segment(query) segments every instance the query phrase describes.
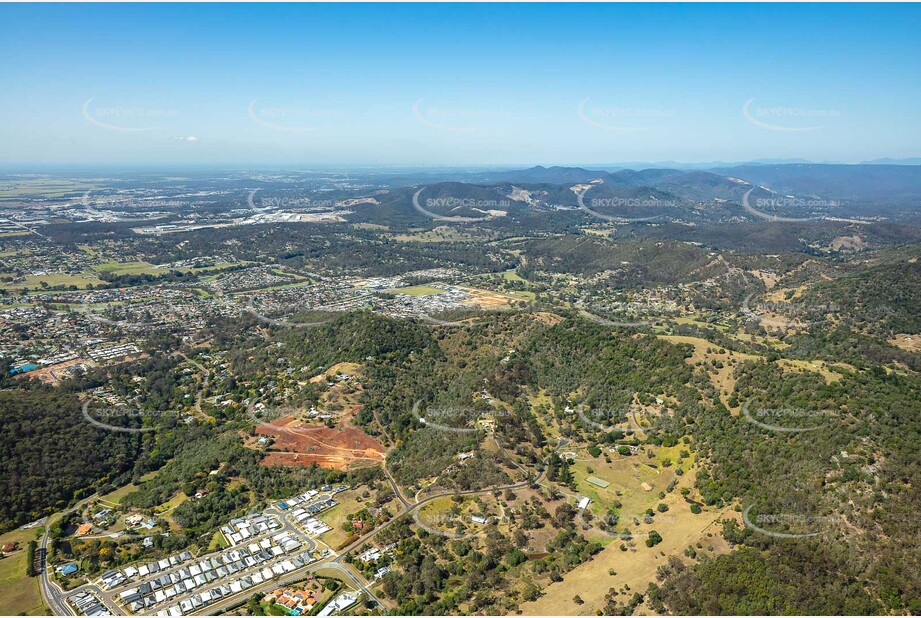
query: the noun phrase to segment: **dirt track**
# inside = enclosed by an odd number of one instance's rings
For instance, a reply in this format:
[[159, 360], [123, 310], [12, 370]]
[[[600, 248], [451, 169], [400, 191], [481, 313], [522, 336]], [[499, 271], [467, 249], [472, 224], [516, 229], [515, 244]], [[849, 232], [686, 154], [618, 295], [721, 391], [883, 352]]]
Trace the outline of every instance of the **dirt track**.
[[256, 430], [257, 434], [274, 437], [275, 441], [270, 452], [262, 461], [262, 465], [310, 466], [313, 462], [324, 468], [346, 469], [356, 462], [380, 463], [384, 461], [386, 450], [382, 445], [359, 429], [353, 428], [330, 428], [325, 426], [307, 425], [290, 415], [269, 423], [259, 425]]

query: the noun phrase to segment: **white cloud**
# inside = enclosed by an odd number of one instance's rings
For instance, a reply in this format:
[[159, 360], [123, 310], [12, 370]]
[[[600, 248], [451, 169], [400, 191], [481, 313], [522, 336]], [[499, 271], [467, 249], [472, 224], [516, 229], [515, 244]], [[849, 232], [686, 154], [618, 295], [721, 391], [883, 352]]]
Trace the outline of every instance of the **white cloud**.
[[178, 137], [173, 137], [174, 141], [175, 140], [190, 142], [196, 142], [200, 139], [196, 136], [176, 136]]

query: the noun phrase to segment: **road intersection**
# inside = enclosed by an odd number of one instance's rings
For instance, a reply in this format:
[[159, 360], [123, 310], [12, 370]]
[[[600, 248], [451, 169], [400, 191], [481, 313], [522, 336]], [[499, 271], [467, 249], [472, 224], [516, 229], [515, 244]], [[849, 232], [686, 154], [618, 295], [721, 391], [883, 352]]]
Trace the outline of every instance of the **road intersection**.
[[[473, 490], [444, 492], [430, 495], [421, 499], [417, 497], [411, 502], [405, 498], [398, 484], [385, 464], [384, 471], [402, 508], [396, 516], [341, 549], [337, 553], [326, 547], [327, 556], [293, 571], [283, 577], [276, 578], [193, 611], [190, 615], [218, 614], [244, 603], [246, 599], [254, 595], [297, 582], [309, 573], [330, 569], [339, 573], [367, 598], [383, 607], [387, 606], [373, 592], [364, 577], [350, 564], [344, 558], [405, 517], [411, 517], [426, 505], [442, 497], [488, 494], [497, 491], [522, 489], [540, 483], [545, 475], [543, 470], [535, 477], [514, 483]], [[90, 591], [99, 598], [115, 616], [127, 614], [116, 601], [119, 594], [136, 584], [124, 584], [104, 592], [95, 582], [85, 584], [65, 593], [49, 580], [45, 552], [49, 533], [47, 529], [42, 541], [42, 594], [49, 606], [56, 615], [74, 615], [64, 598], [80, 591]], [[318, 548], [319, 543], [307, 535], [276, 506], [271, 506], [264, 510], [265, 515], [276, 517], [282, 524], [281, 532], [290, 532], [313, 552]], [[277, 529], [252, 538], [251, 542], [279, 533]], [[195, 594], [190, 592], [171, 601], [176, 603]], [[257, 565], [241, 572], [242, 577], [254, 569], [258, 569], [265, 565]], [[64, 513], [75, 509], [96, 496], [91, 496]], [[167, 574], [181, 567], [162, 572]]]

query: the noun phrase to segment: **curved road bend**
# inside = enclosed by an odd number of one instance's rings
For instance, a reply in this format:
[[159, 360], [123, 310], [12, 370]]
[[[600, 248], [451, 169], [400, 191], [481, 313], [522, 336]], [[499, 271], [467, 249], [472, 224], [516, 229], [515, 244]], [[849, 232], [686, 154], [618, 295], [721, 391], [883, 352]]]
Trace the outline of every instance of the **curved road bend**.
[[392, 487], [397, 498], [403, 505], [404, 511], [410, 508], [412, 505], [404, 496], [398, 484], [395, 480], [388, 468], [385, 460], [382, 466], [385, 473]]
[[[93, 593], [107, 608], [114, 615], [126, 615], [117, 601], [117, 593], [137, 585], [135, 581], [104, 591], [97, 584], [89, 583], [79, 586], [60, 596], [61, 599], [80, 591], [88, 591]], [[264, 511], [268, 514], [277, 516], [282, 525], [282, 530], [291, 532], [306, 545], [306, 551], [314, 551], [317, 546], [316, 541], [304, 535], [275, 507], [269, 507]], [[255, 542], [279, 532], [279, 530], [273, 530], [256, 536], [250, 539]], [[178, 565], [162, 572], [166, 574], [182, 568], [185, 565]], [[58, 610], [54, 609], [57, 616]], [[194, 593], [180, 597], [189, 596]]]
[[[39, 545], [40, 557], [40, 591], [43, 599], [54, 615], [63, 616], [75, 615], [64, 599], [78, 590], [87, 588], [99, 590], [94, 586], [88, 584], [78, 587], [66, 593], [55, 584], [49, 577], [49, 567], [47, 563], [48, 549], [48, 543], [50, 538], [51, 518], [49, 516], [45, 526], [45, 532]], [[98, 492], [85, 498], [73, 506], [61, 512], [60, 518], [83, 506], [88, 502], [98, 497]], [[110, 611], [113, 609], [107, 606]]]
[[410, 505], [404, 512], [343, 548], [338, 556], [326, 558], [293, 572], [290, 577], [264, 584], [240, 593], [231, 599], [221, 603], [207, 606], [194, 614], [201, 614], [206, 612], [210, 615], [217, 615], [222, 611], [243, 603], [248, 597], [259, 592], [296, 582], [303, 578], [304, 574], [328, 568], [340, 571], [358, 587], [358, 589], [383, 606], [380, 601], [362, 581], [360, 575], [356, 576], [348, 565], [341, 562], [345, 556], [373, 538], [405, 516], [410, 515], [430, 502], [443, 497], [457, 495], [473, 495], [489, 493], [496, 491], [523, 489], [543, 480], [545, 472], [541, 472], [537, 477], [513, 484], [482, 489], [457, 492], [446, 492], [430, 496]]
[[[267, 589], [295, 582], [302, 578], [305, 573], [327, 568], [341, 571], [358, 589], [383, 606], [379, 600], [362, 580], [361, 576], [355, 574], [350, 566], [340, 563], [344, 557], [404, 517], [420, 509], [430, 502], [443, 497], [458, 495], [464, 496], [491, 493], [497, 491], [522, 489], [541, 482], [547, 471], [541, 471], [536, 477], [512, 484], [474, 490], [434, 494], [410, 504], [403, 496], [398, 485], [385, 465], [384, 469], [398, 497], [405, 507], [404, 511], [392, 519], [343, 548], [337, 556], [324, 559], [293, 572], [291, 576], [278, 581], [273, 581], [240, 593], [230, 600], [202, 608], [198, 614], [207, 610], [209, 614], [218, 614], [221, 610], [233, 607], [243, 602], [248, 596]], [[294, 527], [275, 507], [269, 507], [266, 511], [279, 516], [285, 530]], [[72, 590], [69, 594], [82, 589], [99, 590], [94, 584], [86, 584]], [[295, 529], [299, 538], [306, 539], [316, 547], [316, 543]], [[104, 602], [108, 599], [101, 592], [97, 596]], [[66, 609], [61, 596], [54, 598]], [[48, 532], [47, 528], [42, 547], [46, 547]], [[561, 440], [555, 450], [561, 448], [566, 441]], [[113, 614], [123, 615], [122, 611], [113, 611]], [[43, 569], [43, 579], [47, 578], [47, 572]], [[49, 602], [56, 614], [59, 610]], [[58, 615], [73, 615], [66, 611]], [[95, 495], [83, 501], [91, 500]], [[43, 585], [43, 597], [46, 592]]]

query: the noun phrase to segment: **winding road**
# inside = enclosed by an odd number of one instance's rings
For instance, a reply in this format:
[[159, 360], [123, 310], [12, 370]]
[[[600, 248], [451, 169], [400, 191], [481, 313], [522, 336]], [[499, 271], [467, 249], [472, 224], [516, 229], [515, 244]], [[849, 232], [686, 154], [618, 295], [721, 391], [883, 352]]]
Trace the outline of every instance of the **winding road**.
[[[382, 607], [387, 607], [373, 592], [361, 574], [343, 559], [406, 516], [413, 516], [426, 505], [442, 497], [488, 494], [498, 491], [522, 489], [542, 483], [547, 471], [540, 471], [538, 476], [514, 483], [464, 491], [446, 491], [410, 502], [403, 494], [401, 489], [384, 461], [383, 470], [403, 508], [398, 515], [343, 548], [339, 552], [290, 573], [288, 577], [267, 582], [216, 603], [201, 608], [192, 615], [216, 615], [242, 604], [252, 595], [294, 583], [302, 579], [306, 574], [328, 569], [339, 573], [364, 595]], [[125, 615], [114, 599], [118, 592], [133, 585], [127, 584], [104, 592], [96, 585], [90, 582], [65, 593], [49, 580], [45, 559], [45, 554], [50, 533], [47, 527], [41, 544], [42, 576], [41, 590], [43, 596], [54, 614], [65, 616], [73, 615], [63, 598], [79, 591], [91, 591], [102, 601], [113, 615]], [[266, 514], [277, 516], [286, 530], [291, 530], [312, 549], [317, 548], [317, 543], [305, 535], [275, 507], [271, 506], [265, 510]], [[99, 495], [95, 493], [61, 514], [63, 515], [78, 508]], [[562, 439], [554, 450], [558, 450], [567, 442]], [[518, 467], [527, 473], [529, 472], [516, 463]]]

